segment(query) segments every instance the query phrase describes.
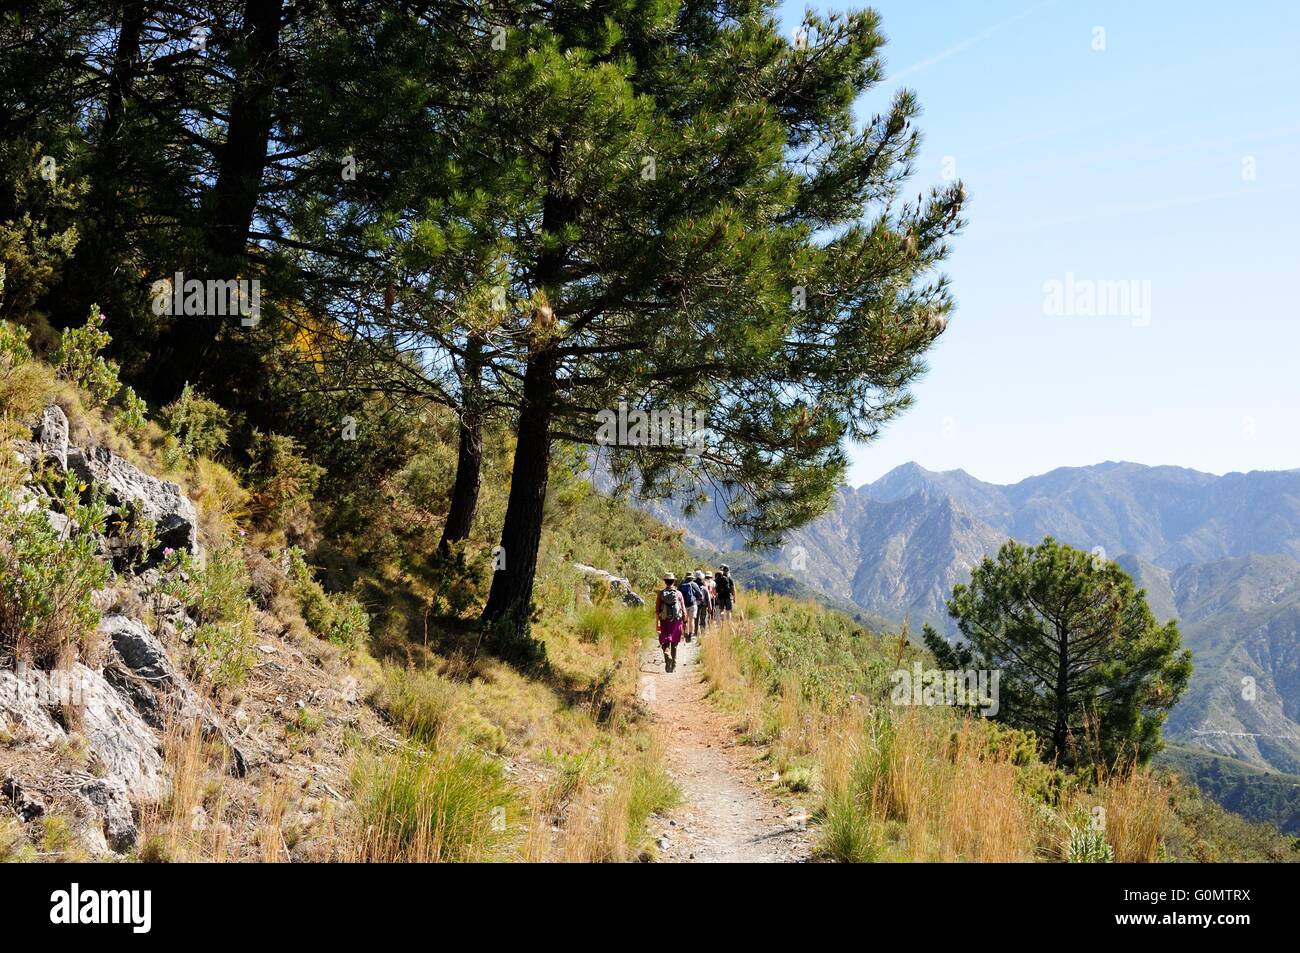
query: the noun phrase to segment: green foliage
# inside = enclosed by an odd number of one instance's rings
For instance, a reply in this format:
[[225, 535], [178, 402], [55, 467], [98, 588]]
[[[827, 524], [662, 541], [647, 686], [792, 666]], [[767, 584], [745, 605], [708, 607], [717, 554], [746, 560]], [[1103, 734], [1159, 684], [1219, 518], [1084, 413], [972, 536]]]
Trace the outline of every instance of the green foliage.
[[[29, 343], [30, 334], [24, 327], [0, 320], [0, 422], [8, 421], [9, 426], [3, 436], [6, 442], [16, 436], [26, 437], [31, 434], [17, 432], [18, 422], [33, 419], [45, 402], [48, 388], [47, 374], [42, 366], [31, 360], [32, 352]], [[0, 467], [9, 465], [7, 460]]]
[[364, 645], [369, 634], [370, 620], [366, 610], [355, 597], [342, 593], [326, 593], [307, 564], [302, 550], [292, 546], [286, 553], [288, 561], [288, 575], [293, 592], [308, 625], [317, 635], [350, 649], [357, 649]]
[[648, 632], [653, 630], [652, 612], [644, 608], [638, 609], [615, 604], [597, 602], [577, 610], [576, 631], [579, 637], [590, 642], [607, 644], [615, 658], [621, 657], [629, 647], [635, 644]]
[[1110, 863], [1114, 861], [1114, 850], [1108, 842], [1102, 827], [1094, 823], [1093, 816], [1082, 810], [1077, 810], [1070, 819], [1067, 861], [1071, 863]]
[[429, 746], [436, 746], [453, 732], [458, 720], [457, 694], [453, 685], [432, 671], [389, 668], [385, 671], [383, 679], [371, 694], [370, 702], [387, 715], [390, 722], [398, 726], [411, 737]]
[[194, 659], [196, 674], [215, 689], [233, 689], [243, 684], [255, 661], [254, 649], [255, 631], [251, 614], [245, 613], [225, 622], [201, 624], [195, 631], [193, 637]]
[[182, 458], [193, 458], [199, 456], [214, 457], [226, 446], [229, 435], [230, 416], [226, 410], [216, 403], [205, 398], [187, 384], [177, 399], [164, 407], [159, 413], [159, 421], [166, 433], [175, 441], [169, 448], [169, 465], [177, 466]]
[[59, 346], [53, 356], [53, 363], [60, 377], [72, 382], [86, 391], [95, 406], [103, 406], [115, 397], [122, 388], [117, 365], [103, 358], [100, 353], [111, 341], [111, 337], [101, 324], [107, 319], [94, 304], [86, 324], [79, 328], [69, 328], [63, 332]]
[[[765, 688], [769, 695], [778, 696], [790, 683], [796, 685], [802, 697], [824, 711], [837, 711], [856, 698], [883, 699], [888, 693], [889, 675], [899, 658], [891, 658], [885, 641], [860, 629], [849, 617], [810, 604], [781, 600], [772, 613], [756, 621], [748, 634], [737, 634], [737, 651], [747, 677]], [[916, 650], [905, 646], [909, 664]]]
[[131, 433], [138, 433], [143, 430], [147, 422], [148, 404], [129, 386], [123, 386], [119, 396], [121, 405], [118, 409], [115, 418], [115, 422], [119, 428]]
[[1168, 856], [1173, 861], [1199, 863], [1252, 862], [1257, 863], [1300, 862], [1300, 839], [1283, 835], [1271, 824], [1252, 822], [1216, 804], [1190, 783], [1171, 783], [1169, 796], [1172, 814], [1165, 831], [1165, 842]]
[[248, 593], [250, 585], [248, 571], [239, 546], [228, 545], [211, 551], [202, 565], [186, 551], [169, 552], [163, 565], [158, 586], [159, 591], [180, 601], [199, 624], [193, 639], [196, 672], [216, 689], [234, 688], [243, 683], [255, 660], [254, 651], [255, 630]]
[[255, 511], [264, 525], [273, 528], [283, 528], [290, 518], [309, 503], [324, 472], [323, 468], [312, 463], [302, 455], [297, 441], [288, 436], [254, 431], [250, 447], [251, 461], [248, 470], [248, 479]]
[[100, 617], [91, 600], [92, 593], [108, 584], [110, 568], [98, 559], [96, 533], [102, 532], [108, 511], [99, 492], [93, 486], [85, 502], [71, 476], [65, 478], [58, 505], [69, 522], [66, 532], [55, 529], [41, 509], [25, 510], [13, 493], [0, 496], [0, 651], [12, 659], [25, 660], [39, 667], [51, 667], [87, 656]]
[[973, 571], [970, 585], [957, 585], [947, 608], [971, 646], [970, 664], [979, 669], [1001, 670], [999, 720], [1034, 732], [1043, 744], [1043, 755], [1067, 765], [1111, 765], [1132, 759], [1145, 763], [1162, 745], [1161, 728], [1168, 713], [1187, 687], [1192, 668], [1190, 651], [1181, 650], [1177, 623], [1158, 624], [1130, 577], [1118, 566], [1049, 539], [1032, 549], [1009, 540], [998, 552], [996, 560], [987, 558]]
[[117, 560], [126, 567], [132, 568], [145, 563], [158, 547], [156, 524], [144, 515], [143, 504], [136, 500], [128, 500], [111, 514], [106, 522], [106, 532], [113, 546]]
[[118, 365], [99, 354], [111, 343], [111, 337], [102, 326], [107, 317], [101, 313], [98, 305], [92, 305], [87, 323], [80, 328], [69, 328], [63, 332], [52, 361], [59, 376], [74, 383], [86, 392], [94, 406], [104, 406], [116, 398], [120, 402], [114, 418], [122, 427], [132, 432], [139, 432], [146, 424], [147, 405], [132, 388], [121, 383]]
[[29, 343], [30, 332], [20, 326], [11, 323], [7, 321], [0, 321], [0, 364], [7, 370], [14, 370], [24, 365], [30, 360], [32, 355]]
[[683, 796], [660, 760], [647, 751], [642, 753], [631, 766], [631, 772], [627, 819], [628, 846], [635, 848], [652, 814], [669, 810], [681, 802]]
[[1265, 771], [1250, 764], [1194, 747], [1170, 744], [1156, 758], [1156, 765], [1168, 768], [1197, 786], [1203, 794], [1225, 808], [1250, 820], [1272, 824], [1284, 833], [1300, 836], [1300, 776]]
[[68, 213], [76, 209], [82, 188], [74, 177], [62, 173], [57, 162], [50, 162], [61, 150], [56, 142], [27, 141], [6, 135], [0, 145], [0, 317], [24, 316], [58, 279], [79, 238], [78, 226], [68, 221]]

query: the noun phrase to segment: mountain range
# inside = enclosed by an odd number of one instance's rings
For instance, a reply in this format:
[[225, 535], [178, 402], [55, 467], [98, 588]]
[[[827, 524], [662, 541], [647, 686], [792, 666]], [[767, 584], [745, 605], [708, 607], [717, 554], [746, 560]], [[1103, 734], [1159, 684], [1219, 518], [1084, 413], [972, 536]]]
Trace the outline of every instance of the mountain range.
[[[1266, 770], [1300, 774], [1300, 470], [1235, 473], [1219, 476], [1184, 468], [1108, 462], [1091, 466], [1062, 468], [1009, 485], [988, 484], [960, 470], [932, 472], [910, 462], [857, 489], [843, 488], [830, 512], [789, 536], [783, 548], [755, 554], [770, 576], [776, 567], [836, 604], [861, 607], [865, 619], [910, 620], [914, 632], [926, 621], [954, 634], [945, 606], [954, 585], [969, 579], [970, 569], [1010, 538], [1033, 544], [1048, 536], [1119, 562], [1146, 591], [1149, 604], [1158, 619], [1176, 619], [1196, 664], [1192, 685], [1171, 716], [1166, 736], [1185, 745], [1237, 759]], [[639, 504], [664, 521], [685, 529], [687, 542], [707, 551], [730, 552], [743, 548], [743, 538], [727, 527], [716, 507], [706, 506], [688, 518], [669, 501]]]

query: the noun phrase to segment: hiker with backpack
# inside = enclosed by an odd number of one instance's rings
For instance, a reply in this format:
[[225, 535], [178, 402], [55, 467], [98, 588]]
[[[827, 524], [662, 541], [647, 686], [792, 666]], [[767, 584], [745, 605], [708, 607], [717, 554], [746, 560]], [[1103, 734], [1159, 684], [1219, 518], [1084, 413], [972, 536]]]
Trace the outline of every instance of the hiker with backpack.
[[670, 572], [664, 575], [664, 589], [657, 594], [655, 608], [659, 644], [664, 654], [665, 672], [670, 673], [674, 671], [678, 644], [681, 640], [686, 618], [686, 609], [682, 593], [675, 587], [676, 577]]
[[715, 582], [718, 592], [718, 598], [719, 616], [721, 620], [730, 620], [736, 599], [736, 587], [734, 579], [729, 575], [729, 565], [723, 564], [719, 567], [719, 571], [715, 576]]
[[695, 634], [698, 613], [701, 609], [703, 598], [702, 591], [695, 581], [691, 572], [687, 570], [678, 588], [684, 601], [686, 613], [684, 628], [684, 640], [689, 643]]
[[704, 573], [704, 586], [709, 596], [710, 608], [710, 613], [709, 624], [716, 624], [719, 620], [718, 594], [713, 571]]
[[701, 597], [696, 619], [696, 637], [702, 640], [703, 635], [708, 626], [714, 607], [714, 596], [705, 582], [705, 577], [702, 571], [696, 569], [692, 575], [696, 584], [700, 589]]

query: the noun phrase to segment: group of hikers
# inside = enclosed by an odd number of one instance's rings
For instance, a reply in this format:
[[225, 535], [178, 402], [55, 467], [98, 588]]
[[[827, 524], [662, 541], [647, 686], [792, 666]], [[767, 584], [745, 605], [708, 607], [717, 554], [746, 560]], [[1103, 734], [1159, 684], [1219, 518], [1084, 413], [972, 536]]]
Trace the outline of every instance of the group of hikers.
[[657, 594], [655, 608], [659, 644], [664, 654], [665, 672], [672, 673], [675, 668], [678, 644], [684, 639], [689, 642], [694, 638], [702, 638], [708, 626], [731, 620], [736, 598], [736, 585], [727, 565], [722, 563], [717, 573], [698, 570], [688, 571], [680, 581], [671, 571], [664, 574], [664, 589]]

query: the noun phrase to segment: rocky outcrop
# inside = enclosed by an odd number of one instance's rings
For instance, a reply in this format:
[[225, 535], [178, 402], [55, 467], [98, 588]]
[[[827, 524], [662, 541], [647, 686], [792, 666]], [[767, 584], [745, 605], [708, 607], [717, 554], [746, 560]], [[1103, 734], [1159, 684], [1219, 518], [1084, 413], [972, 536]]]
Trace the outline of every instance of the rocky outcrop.
[[209, 703], [197, 694], [182, 673], [178, 671], [159, 639], [141, 622], [119, 614], [110, 614], [102, 618], [99, 629], [111, 642], [117, 663], [106, 669], [107, 679], [131, 700], [146, 722], [160, 731], [170, 724], [199, 725], [205, 737], [219, 739], [229, 750], [233, 774], [243, 776], [247, 770], [247, 759], [233, 740], [233, 736]]
[[[155, 523], [158, 550], [168, 547], [199, 554], [197, 511], [178, 484], [150, 476], [104, 447], [79, 448], [70, 444], [70, 427], [66, 416], [59, 406], [51, 405], [45, 408], [33, 429], [34, 453], [55, 464], [60, 471], [70, 471], [81, 480], [98, 483], [104, 488], [110, 505], [120, 507], [130, 502], [137, 503], [143, 516]], [[32, 455], [20, 448], [20, 459]]]
[[60, 471], [66, 471], [69, 440], [69, 423], [63, 410], [57, 405], [50, 405], [43, 410], [39, 423], [34, 431], [39, 449], [47, 460], [54, 462]]
[[128, 850], [136, 844], [139, 834], [125, 785], [117, 778], [92, 778], [81, 785], [79, 794], [101, 820], [103, 837], [108, 850], [118, 853]]
[[[164, 795], [168, 788], [158, 737], [132, 705], [100, 673], [78, 663], [66, 671], [50, 673], [25, 668], [19, 671], [0, 670], [0, 727], [31, 759], [22, 773], [7, 772], [0, 793], [24, 820], [32, 820], [45, 814], [44, 788], [81, 802], [92, 821], [90, 846], [97, 850], [119, 852], [133, 847], [137, 836], [131, 800], [152, 801]], [[50, 760], [55, 753], [75, 749], [71, 743], [74, 733], [85, 739], [85, 762], [103, 776], [68, 774], [60, 770], [39, 769], [33, 765]]]
[[[92, 668], [80, 661], [58, 671], [0, 668], [0, 738], [8, 748], [0, 747], [0, 798], [29, 823], [49, 811], [69, 812], [85, 821], [84, 840], [95, 853], [123, 852], [139, 839], [133, 806], [164, 798], [170, 786], [161, 749], [164, 732], [172, 725], [198, 724], [206, 737], [221, 739], [230, 749], [234, 773], [244, 774], [248, 764], [212, 704], [195, 690], [156, 634], [140, 620], [114, 610], [103, 615], [98, 630], [104, 649], [102, 665]], [[155, 479], [102, 446], [83, 450], [70, 444], [68, 419], [58, 406], [50, 405], [33, 426], [33, 440], [16, 446], [20, 461], [33, 471], [17, 492], [22, 511], [43, 513], [56, 529], [66, 530], [69, 524], [52, 492], [34, 477], [42, 463], [103, 487], [108, 505], [120, 508], [133, 501], [141, 515], [155, 523], [159, 546], [199, 552], [197, 510], [177, 484]], [[141, 572], [133, 562], [121, 567], [114, 585], [93, 595], [98, 610], [111, 609], [125, 592], [127, 605], [140, 606], [158, 580], [158, 569]], [[163, 629], [174, 636], [194, 625], [178, 602], [164, 607], [152, 602]], [[112, 539], [100, 539], [100, 556], [112, 556]]]
[[158, 749], [158, 737], [131, 703], [110, 685], [103, 675], [77, 663], [72, 667], [72, 676], [80, 691], [81, 732], [89, 742], [90, 750], [110, 774], [120, 779], [133, 796], [144, 799], [161, 797], [167, 790], [163, 761]]
[[646, 602], [633, 589], [627, 577], [620, 577], [601, 569], [574, 562], [574, 568], [591, 580], [603, 585], [626, 605], [637, 607], [643, 606]]
[[130, 501], [139, 502], [143, 515], [155, 524], [159, 546], [199, 553], [197, 514], [193, 505], [176, 483], [160, 480], [145, 473], [105, 448], [96, 446], [80, 456], [69, 452], [69, 465], [84, 479], [96, 481], [106, 487], [108, 503], [119, 507]]

